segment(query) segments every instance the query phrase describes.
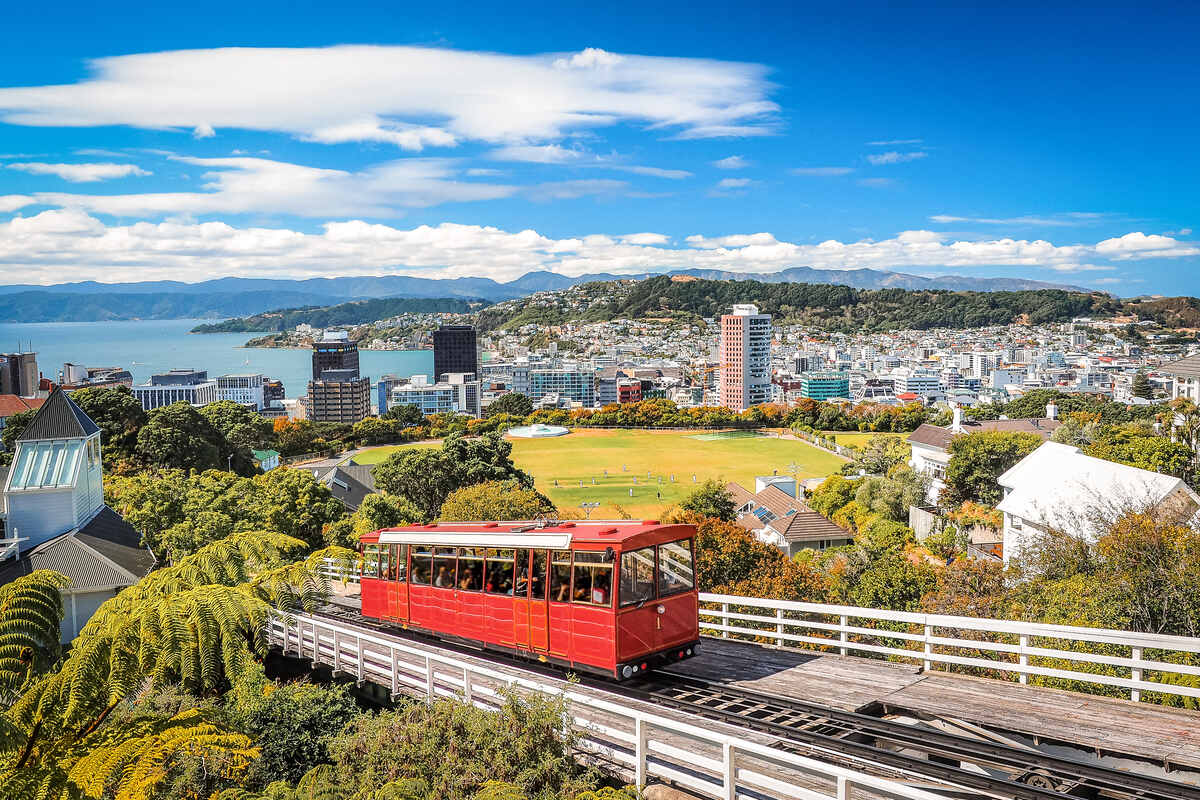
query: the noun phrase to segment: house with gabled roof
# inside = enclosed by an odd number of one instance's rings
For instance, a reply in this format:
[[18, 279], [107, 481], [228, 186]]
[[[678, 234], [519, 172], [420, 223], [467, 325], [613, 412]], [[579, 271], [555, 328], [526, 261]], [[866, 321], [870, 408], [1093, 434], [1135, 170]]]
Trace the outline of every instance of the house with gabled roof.
[[753, 493], [736, 483], [728, 483], [725, 488], [735, 505], [736, 523], [763, 541], [775, 545], [791, 556], [804, 549], [818, 550], [850, 544], [852, 534], [833, 523], [807, 505], [797, 494], [796, 479], [783, 476], [761, 476], [756, 479], [756, 489]]
[[132, 585], [154, 568], [156, 558], [141, 542], [141, 535], [103, 501], [100, 429], [60, 388], [52, 393], [16, 441], [15, 456], [4, 480], [2, 516], [4, 537], [0, 538], [0, 585], [39, 569], [50, 569], [66, 575], [72, 583], [62, 591], [65, 609], [62, 631], [63, 642], [71, 641], [99, 606], [123, 588]]

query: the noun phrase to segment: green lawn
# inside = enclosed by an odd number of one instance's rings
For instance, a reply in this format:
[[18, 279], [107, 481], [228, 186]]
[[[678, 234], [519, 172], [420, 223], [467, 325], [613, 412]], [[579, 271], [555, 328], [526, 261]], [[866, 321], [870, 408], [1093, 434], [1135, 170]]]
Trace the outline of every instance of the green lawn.
[[870, 439], [875, 436], [884, 436], [905, 439], [911, 434], [905, 433], [876, 433], [866, 432], [860, 433], [856, 432], [850, 433], [846, 432], [826, 431], [822, 435], [833, 438], [838, 444], [844, 446], [851, 446], [860, 447], [865, 446]]
[[[512, 439], [514, 463], [535, 477], [536, 486], [561, 508], [577, 508], [581, 502], [599, 502], [603, 505], [592, 514], [599, 518], [615, 516], [618, 506], [636, 516], [652, 515], [683, 498], [694, 486], [693, 482], [713, 478], [736, 481], [753, 490], [753, 477], [778, 471], [781, 475], [794, 473], [798, 478], [821, 477], [839, 471], [844, 460], [799, 441], [756, 436], [710, 440], [697, 439], [695, 434], [677, 432], [592, 430], [582, 429], [562, 437], [542, 439]], [[358, 463], [379, 463], [398, 448], [385, 446], [354, 457]]]

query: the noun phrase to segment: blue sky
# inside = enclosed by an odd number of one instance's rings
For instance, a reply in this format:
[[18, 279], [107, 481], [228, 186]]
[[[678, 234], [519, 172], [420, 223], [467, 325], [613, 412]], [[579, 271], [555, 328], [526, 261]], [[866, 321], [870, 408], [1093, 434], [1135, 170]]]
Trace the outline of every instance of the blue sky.
[[966, 10], [951, 5], [597, 4], [207, 4], [203, 8], [66, 3], [51, 16], [28, 7], [9, 11], [0, 63], [0, 282], [16, 282], [404, 273], [437, 277], [472, 274], [508, 280], [530, 270], [635, 272], [696, 266], [763, 273], [800, 265], [1037, 278], [1131, 294], [1200, 292], [1200, 159], [1196, 146], [1197, 11], [1184, 4], [1053, 10], [1036, 5]]

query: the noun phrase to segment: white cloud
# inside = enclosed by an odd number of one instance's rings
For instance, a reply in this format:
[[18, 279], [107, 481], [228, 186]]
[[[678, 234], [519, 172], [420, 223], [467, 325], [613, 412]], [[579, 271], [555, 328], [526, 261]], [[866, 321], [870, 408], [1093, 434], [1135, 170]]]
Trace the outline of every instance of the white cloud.
[[1185, 227], [1175, 231], [1168, 231], [1164, 232], [1164, 235], [1169, 236], [1188, 236], [1192, 234], [1193, 230], [1190, 228]]
[[569, 132], [629, 122], [686, 139], [770, 134], [778, 106], [768, 98], [771, 90], [763, 65], [706, 59], [619, 55], [592, 48], [573, 54], [512, 55], [421, 47], [344, 45], [324, 48], [231, 48], [174, 51], [109, 57], [89, 61], [91, 76], [74, 84], [0, 88], [0, 119], [11, 124], [70, 127], [121, 125], [145, 129], [174, 129], [208, 137], [223, 128], [284, 132], [298, 138], [322, 142], [371, 141], [412, 149], [467, 140], [514, 144], [557, 139]]
[[873, 188], [885, 188], [893, 186], [897, 183], [894, 179], [881, 177], [861, 178], [856, 182], [861, 186]]
[[799, 176], [830, 177], [847, 175], [855, 170], [850, 167], [827, 166], [825, 167], [813, 167], [795, 168], [788, 171], [792, 174]]
[[927, 157], [927, 153], [922, 151], [905, 152], [891, 151], [875, 154], [868, 154], [866, 157], [869, 163], [873, 165], [882, 165], [899, 163], [922, 159]]
[[9, 213], [33, 204], [36, 202], [32, 197], [21, 195], [0, 195], [0, 213]]
[[614, 196], [628, 193], [629, 185], [626, 181], [607, 179], [582, 179], [541, 183], [524, 189], [524, 193], [531, 199], [538, 202], [547, 202], [553, 200], [574, 199], [590, 195], [603, 195]]
[[1155, 234], [1147, 235], [1141, 232], [1131, 232], [1120, 237], [1107, 239], [1098, 243], [1095, 248], [1098, 253], [1117, 260], [1143, 259], [1149, 257], [1171, 257], [1188, 256], [1200, 254], [1200, 247], [1191, 246], [1187, 243], [1180, 242], [1172, 237]]
[[545, 164], [603, 168], [668, 179], [681, 179], [690, 177], [693, 173], [683, 170], [658, 168], [660, 167], [624, 164], [620, 155], [598, 155], [582, 149], [565, 147], [555, 144], [544, 145], [513, 145], [494, 149], [487, 156], [496, 160]]
[[922, 143], [924, 139], [897, 139], [893, 140], [872, 141], [865, 143], [869, 146], [892, 146], [917, 145]]
[[202, 139], [211, 138], [216, 135], [213, 127], [207, 123], [200, 123], [195, 126], [192, 133], [193, 137], [198, 140]]
[[1071, 227], [1094, 223], [1103, 219], [1107, 215], [1087, 212], [1071, 212], [1063, 215], [1047, 216], [1026, 215], [1014, 217], [998, 218], [960, 216], [943, 214], [933, 215], [929, 217], [931, 221], [944, 224], [957, 223], [1016, 226], [1024, 225], [1031, 226], [1064, 227]]
[[743, 272], [768, 272], [799, 265], [836, 269], [865, 267], [891, 269], [1025, 266], [1068, 272], [1108, 270], [1111, 257], [1161, 258], [1195, 253], [1195, 248], [1160, 241], [1137, 233], [1091, 245], [1058, 245], [1042, 240], [960, 241], [932, 231], [904, 231], [889, 239], [803, 244], [781, 241], [769, 232], [712, 237], [690, 236], [678, 247], [665, 234], [589, 235], [554, 240], [533, 230], [511, 232], [492, 227], [450, 224], [403, 229], [358, 220], [325, 223], [319, 233], [257, 227], [237, 228], [221, 222], [168, 222], [110, 226], [79, 209], [60, 209], [0, 222], [0, 271], [37, 283], [55, 283], [65, 279], [142, 280], [166, 278], [194, 281], [222, 275], [298, 277], [355, 274], [407, 274], [440, 277], [484, 275], [505, 281], [537, 268], [573, 275], [595, 272], [630, 274], [694, 267]]
[[153, 174], [133, 164], [103, 163], [84, 163], [76, 164], [60, 163], [19, 162], [6, 164], [7, 168], [37, 175], [53, 175], [71, 182], [93, 182], [131, 176], [145, 176]]
[[739, 188], [743, 188], [754, 182], [748, 178], [723, 178], [717, 184], [717, 188], [722, 189]]
[[459, 163], [453, 159], [409, 158], [383, 162], [358, 172], [318, 168], [253, 157], [199, 158], [171, 155], [174, 161], [204, 168], [202, 191], [155, 193], [90, 195], [41, 191], [33, 195], [38, 203], [75, 208], [122, 217], [174, 214], [242, 213], [287, 214], [309, 217], [396, 216], [401, 209], [427, 207], [449, 202], [464, 202], [505, 198], [517, 193], [517, 187], [459, 179]]
[[740, 155], [733, 155], [728, 157], [710, 162], [713, 166], [719, 169], [732, 170], [744, 169], [752, 166], [752, 162]]

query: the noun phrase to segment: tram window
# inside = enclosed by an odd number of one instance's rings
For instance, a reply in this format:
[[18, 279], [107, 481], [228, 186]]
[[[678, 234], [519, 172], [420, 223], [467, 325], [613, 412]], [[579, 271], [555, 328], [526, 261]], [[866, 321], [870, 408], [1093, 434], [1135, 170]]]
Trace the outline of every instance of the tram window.
[[465, 591], [481, 591], [483, 583], [485, 548], [461, 548], [459, 553], [458, 582], [458, 589]]
[[555, 602], [570, 602], [571, 550], [555, 550], [553, 554], [553, 560], [551, 570], [551, 600]]
[[367, 544], [364, 549], [362, 572], [362, 577], [375, 578], [379, 577], [379, 546], [374, 544]]
[[378, 573], [380, 578], [387, 579], [389, 570], [389, 545], [379, 545], [379, 569]]
[[612, 564], [606, 560], [603, 552], [576, 551], [574, 556], [572, 600], [574, 603], [604, 606], [610, 606], [612, 593]]
[[546, 600], [546, 584], [547, 562], [550, 553], [545, 550], [535, 550], [533, 553], [531, 579], [531, 587], [530, 598], [536, 600]]
[[393, 545], [393, 564], [394, 580], [402, 583], [407, 581], [407, 567], [408, 545], [405, 544]]
[[411, 550], [411, 584], [430, 585], [432, 572], [432, 548], [428, 546], [414, 545]]
[[518, 549], [516, 552], [515, 562], [516, 570], [516, 581], [514, 591], [514, 596], [519, 597], [528, 597], [529, 587], [529, 575], [530, 555], [531, 551], [528, 549]]
[[485, 588], [487, 593], [512, 595], [514, 568], [514, 551], [510, 549], [487, 549], [486, 572], [487, 578]]
[[444, 588], [451, 589], [455, 587], [456, 575], [456, 567], [457, 547], [438, 547], [434, 549], [433, 572], [433, 585], [438, 588]]
[[694, 589], [694, 575], [692, 553], [692, 542], [689, 538], [660, 545], [658, 549], [658, 594], [662, 597]]
[[655, 595], [654, 575], [655, 571], [655, 555], [654, 546], [622, 553], [621, 563], [620, 604], [623, 607], [640, 603], [653, 599]]

